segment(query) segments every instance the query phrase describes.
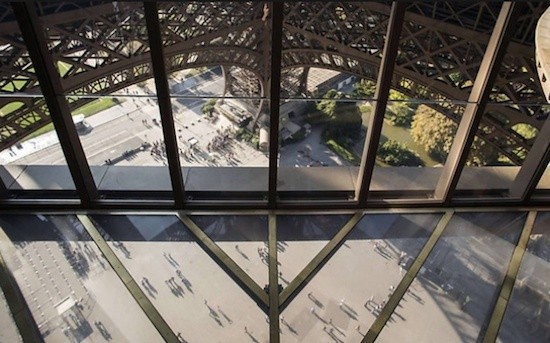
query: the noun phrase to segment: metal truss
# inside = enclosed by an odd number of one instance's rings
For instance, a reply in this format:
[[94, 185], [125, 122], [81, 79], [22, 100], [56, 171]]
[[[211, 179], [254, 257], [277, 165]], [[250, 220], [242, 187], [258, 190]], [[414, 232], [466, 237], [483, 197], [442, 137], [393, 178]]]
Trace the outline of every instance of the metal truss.
[[[500, 4], [483, 2], [467, 3], [438, 2], [429, 4], [415, 3], [408, 4], [391, 86], [415, 100], [425, 102], [457, 123], [460, 119], [470, 92], [500, 8]], [[36, 5], [53, 59], [65, 69], [61, 74], [64, 93], [74, 95], [106, 95], [153, 77], [143, 5], [139, 3], [106, 3], [90, 7], [88, 3], [75, 2], [59, 4], [44, 3]], [[258, 2], [202, 2], [176, 3], [160, 2], [158, 8], [167, 73], [189, 68], [220, 65], [232, 72], [227, 80], [226, 94], [230, 96], [263, 97], [268, 95], [270, 72], [269, 62], [272, 42], [268, 23], [271, 17], [269, 6]], [[391, 6], [384, 3], [328, 2], [284, 3], [282, 62], [282, 95], [293, 97], [305, 94], [308, 70], [312, 67], [332, 69], [376, 81]], [[527, 3], [527, 9], [519, 20], [517, 28], [497, 78], [493, 85], [486, 113], [483, 117], [477, 135], [515, 163], [520, 165], [524, 157], [516, 153], [529, 150], [534, 142], [519, 135], [511, 128], [518, 123], [526, 123], [540, 129], [548, 114], [540, 106], [544, 97], [537, 80], [532, 36], [534, 23], [547, 6], [543, 3]], [[0, 98], [0, 107], [12, 102], [21, 102], [22, 106], [0, 118], [0, 148], [6, 148], [50, 121], [43, 98], [22, 98], [21, 94], [40, 94], [36, 75], [7, 4], [2, 4], [4, 14], [0, 26], [4, 62], [0, 66], [0, 88], [15, 98]], [[94, 99], [78, 96], [69, 106], [74, 109]], [[260, 102], [255, 100], [252, 104], [260, 111]]]

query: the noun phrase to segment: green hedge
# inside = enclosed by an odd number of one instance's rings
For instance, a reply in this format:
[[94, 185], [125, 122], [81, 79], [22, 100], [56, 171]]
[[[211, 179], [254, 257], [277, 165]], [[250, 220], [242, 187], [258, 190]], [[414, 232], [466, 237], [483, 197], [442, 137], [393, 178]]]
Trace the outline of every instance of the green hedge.
[[347, 161], [354, 165], [359, 165], [360, 161], [360, 157], [352, 151], [349, 150], [339, 144], [334, 140], [333, 139], [329, 139], [325, 144], [326, 144], [328, 148], [338, 155], [343, 158]]

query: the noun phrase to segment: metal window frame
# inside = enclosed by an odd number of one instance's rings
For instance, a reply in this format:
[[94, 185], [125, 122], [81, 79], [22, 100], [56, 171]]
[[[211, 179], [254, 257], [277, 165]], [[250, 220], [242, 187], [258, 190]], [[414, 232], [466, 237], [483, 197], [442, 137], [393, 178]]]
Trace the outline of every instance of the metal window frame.
[[374, 107], [371, 114], [367, 133], [365, 140], [356, 187], [356, 199], [362, 208], [367, 207], [367, 202], [372, 176], [375, 166], [378, 147], [382, 131], [387, 104], [392, 83], [392, 76], [399, 47], [399, 41], [404, 20], [407, 3], [394, 1], [392, 4], [381, 63], [380, 64], [376, 89], [374, 97], [375, 101]]
[[50, 113], [50, 117], [58, 136], [63, 152], [80, 200], [83, 207], [93, 208], [94, 203], [98, 198], [98, 191], [78, 135], [67, 100], [64, 94], [61, 78], [51, 55], [50, 56], [44, 29], [41, 24], [33, 2], [27, 1], [23, 2], [11, 2], [12, 8], [34, 67], [39, 84]]
[[447, 205], [449, 205], [467, 160], [470, 150], [489, 99], [490, 94], [498, 73], [508, 45], [514, 33], [516, 21], [521, 14], [522, 8], [521, 4], [513, 2], [504, 2], [502, 6], [478, 72], [467, 103], [447, 158], [434, 192], [434, 198]]
[[179, 209], [183, 208], [185, 200], [185, 193], [182, 169], [180, 164], [174, 120], [172, 109], [169, 85], [165, 65], [165, 59], [157, 7], [157, 2], [146, 1], [143, 3], [147, 28], [151, 58], [157, 94], [158, 103], [164, 139], [173, 194], [175, 208]]
[[284, 5], [282, 1], [271, 1], [272, 10], [271, 13], [272, 28], [271, 37], [271, 65], [269, 97], [270, 119], [269, 141], [268, 198], [268, 207], [274, 210], [277, 206], [277, 187], [279, 143], [279, 127], [280, 105], [281, 75], [282, 49], [283, 23], [284, 18], [283, 11]]

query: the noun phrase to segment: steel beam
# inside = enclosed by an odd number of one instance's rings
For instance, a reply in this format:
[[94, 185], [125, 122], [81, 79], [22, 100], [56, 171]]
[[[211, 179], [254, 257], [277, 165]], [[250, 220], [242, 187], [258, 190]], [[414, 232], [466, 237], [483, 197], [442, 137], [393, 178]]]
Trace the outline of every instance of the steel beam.
[[453, 215], [453, 210], [448, 210], [442, 217], [434, 230], [422, 249], [417, 256], [415, 260], [389, 299], [386, 305], [383, 309], [370, 328], [361, 343], [371, 343], [375, 341], [403, 297], [432, 250], [442, 234]]
[[283, 9], [284, 5], [282, 1], [275, 1], [268, 4], [271, 6], [272, 34], [270, 75], [269, 104], [270, 111], [269, 150], [269, 164], [268, 195], [268, 207], [272, 209], [276, 208], [277, 204], [277, 184], [279, 145], [279, 123], [280, 101], [281, 75], [282, 44], [283, 34]]
[[180, 342], [176, 335], [131, 275], [124, 265], [109, 246], [105, 240], [87, 215], [76, 215], [101, 252], [134, 299], [166, 342]]
[[393, 2], [390, 13], [390, 17], [388, 25], [385, 44], [381, 63], [379, 68], [377, 85], [374, 97], [375, 101], [369, 123], [361, 160], [361, 164], [358, 176], [358, 182], [356, 186], [356, 197], [360, 207], [366, 207], [370, 184], [375, 165], [378, 147], [383, 125], [389, 93], [392, 83], [392, 78], [395, 65], [395, 60], [398, 52], [401, 29], [403, 25], [405, 12], [407, 4], [403, 2]]
[[492, 313], [491, 318], [486, 331], [481, 333], [477, 341], [485, 343], [491, 343], [495, 342], [509, 301], [512, 293], [517, 275], [535, 222], [537, 212], [533, 211], [530, 211], [525, 222], [520, 238], [511, 258], [505, 277], [501, 286], [500, 292]]
[[276, 215], [272, 213], [269, 214], [268, 233], [268, 243], [269, 265], [269, 311], [270, 343], [279, 343], [280, 339], [279, 316], [279, 279], [278, 268], [277, 245], [277, 238]]
[[157, 93], [158, 102], [167, 157], [175, 204], [176, 208], [180, 209], [183, 208], [185, 201], [185, 195], [182, 171], [180, 164], [175, 127], [171, 103], [170, 91], [165, 64], [165, 59], [162, 42], [163, 38], [161, 34], [157, 6], [156, 2], [145, 1], [144, 4], [145, 16], [148, 34], [152, 65]]
[[515, 178], [510, 188], [510, 197], [519, 200], [523, 202], [529, 200], [536, 188], [539, 182], [550, 162], [550, 120], [547, 119], [538, 134], [534, 144], [527, 156], [521, 168]]
[[509, 42], [514, 33], [516, 21], [522, 12], [522, 7], [519, 3], [505, 2], [503, 4], [473, 86], [464, 112], [449, 153], [434, 192], [434, 197], [443, 203], [448, 204], [457, 185], [468, 156], [472, 143], [476, 135], [479, 124], [483, 116], [493, 85], [498, 73]]
[[44, 97], [50, 112], [50, 116], [56, 130], [65, 158], [82, 205], [89, 208], [98, 197], [98, 192], [77, 132], [72, 117], [55, 63], [49, 51], [44, 29], [41, 25], [33, 2], [12, 2], [12, 7], [17, 20], [24, 40], [31, 59]]
[[239, 266], [207, 235], [186, 215], [182, 213], [178, 213], [176, 214], [179, 219], [189, 230], [193, 234], [197, 240], [197, 242], [204, 250], [221, 268], [225, 270], [230, 277], [255, 301], [266, 314], [269, 313], [269, 308], [270, 300], [267, 293]]
[[[4, 294], [6, 301], [23, 342], [44, 342], [44, 341], [37, 324], [17, 282], [6, 263], [2, 255], [2, 251], [0, 251], [0, 287]], [[0, 226], [0, 242], [7, 244], [11, 244], [11, 240], [7, 236], [2, 228]]]
[[284, 310], [292, 300], [307, 284], [328, 261], [343, 243], [346, 237], [363, 216], [363, 212], [357, 212], [319, 252], [287, 286], [280, 294], [280, 311]]

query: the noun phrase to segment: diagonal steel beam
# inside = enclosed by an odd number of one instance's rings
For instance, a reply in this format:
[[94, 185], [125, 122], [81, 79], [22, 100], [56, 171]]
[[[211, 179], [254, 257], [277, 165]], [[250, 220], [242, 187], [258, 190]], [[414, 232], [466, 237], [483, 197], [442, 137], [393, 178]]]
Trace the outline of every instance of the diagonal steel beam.
[[445, 228], [452, 217], [454, 212], [452, 210], [448, 210], [441, 218], [436, 227], [411, 266], [389, 299], [386, 305], [382, 310], [380, 314], [374, 322], [362, 341], [362, 343], [370, 343], [374, 342], [384, 327], [408, 289], [433, 248], [441, 236]]
[[536, 211], [530, 211], [525, 222], [520, 238], [511, 258], [505, 277], [501, 286], [500, 293], [493, 310], [490, 321], [485, 332], [480, 333], [478, 340], [484, 343], [490, 343], [495, 342], [512, 292], [514, 287], [515, 281], [529, 240], [535, 221], [537, 213]]
[[468, 156], [470, 148], [476, 135], [479, 124], [482, 119], [493, 85], [498, 73], [509, 42], [515, 30], [515, 24], [522, 11], [522, 4], [508, 2], [504, 2], [490, 39], [467, 103], [462, 119], [459, 125], [452, 145], [434, 193], [434, 197], [445, 204], [449, 203], [460, 177]]
[[366, 207], [370, 184], [375, 165], [378, 147], [383, 125], [389, 93], [392, 83], [393, 73], [398, 50], [401, 31], [403, 25], [405, 12], [407, 4], [403, 2], [393, 2], [390, 13], [390, 17], [387, 30], [385, 45], [379, 69], [376, 91], [374, 97], [376, 99], [369, 122], [367, 134], [365, 140], [355, 193], [360, 207]]
[[270, 110], [269, 151], [269, 159], [268, 198], [268, 206], [272, 209], [276, 208], [277, 198], [277, 185], [279, 142], [279, 123], [280, 101], [281, 77], [282, 42], [283, 32], [283, 1], [275, 1], [270, 3], [272, 18], [271, 55], [271, 59], [270, 88], [268, 93], [270, 102], [269, 106]]
[[[37, 324], [16, 280], [2, 256], [2, 251], [0, 251], [0, 287], [3, 292], [12, 316], [20, 334], [24, 342], [44, 342], [44, 341]], [[11, 241], [7, 236], [2, 228], [0, 226], [0, 242], [11, 243]]]
[[77, 215], [78, 219], [83, 225], [85, 229], [118, 276], [142, 310], [166, 342], [180, 342], [178, 338], [165, 320], [139, 286], [126, 268], [110, 247], [87, 215]]
[[176, 215], [179, 219], [189, 230], [193, 234], [197, 240], [197, 242], [212, 259], [245, 291], [260, 307], [268, 315], [270, 300], [268, 294], [237, 264], [207, 235], [186, 215], [178, 212]]
[[34, 2], [12, 2], [13, 11], [19, 24], [20, 29], [35, 70], [42, 92], [50, 112], [50, 116], [56, 131], [77, 192], [84, 207], [91, 207], [94, 201], [98, 200], [98, 192], [87, 160], [75, 127], [67, 100], [64, 95], [64, 90], [54, 61], [49, 51], [44, 29], [40, 24], [40, 20], [37, 14]]
[[328, 261], [343, 243], [349, 233], [361, 219], [363, 215], [363, 212], [357, 212], [321, 250], [287, 286], [281, 293], [279, 301], [280, 305], [280, 311], [283, 311], [289, 304], [292, 300], [307, 284]]
[[268, 231], [268, 243], [269, 265], [269, 309], [270, 343], [277, 343], [280, 341], [279, 320], [279, 285], [278, 268], [277, 245], [277, 238], [276, 215], [272, 213], [269, 214]]
[[157, 4], [154, 2], [144, 2], [145, 10], [145, 16], [149, 40], [151, 59], [153, 69], [163, 133], [174, 199], [176, 208], [181, 209], [184, 205], [184, 187], [182, 171], [180, 164], [177, 142], [177, 137], [175, 129], [171, 103], [170, 91], [165, 66], [165, 59], [159, 22]]

